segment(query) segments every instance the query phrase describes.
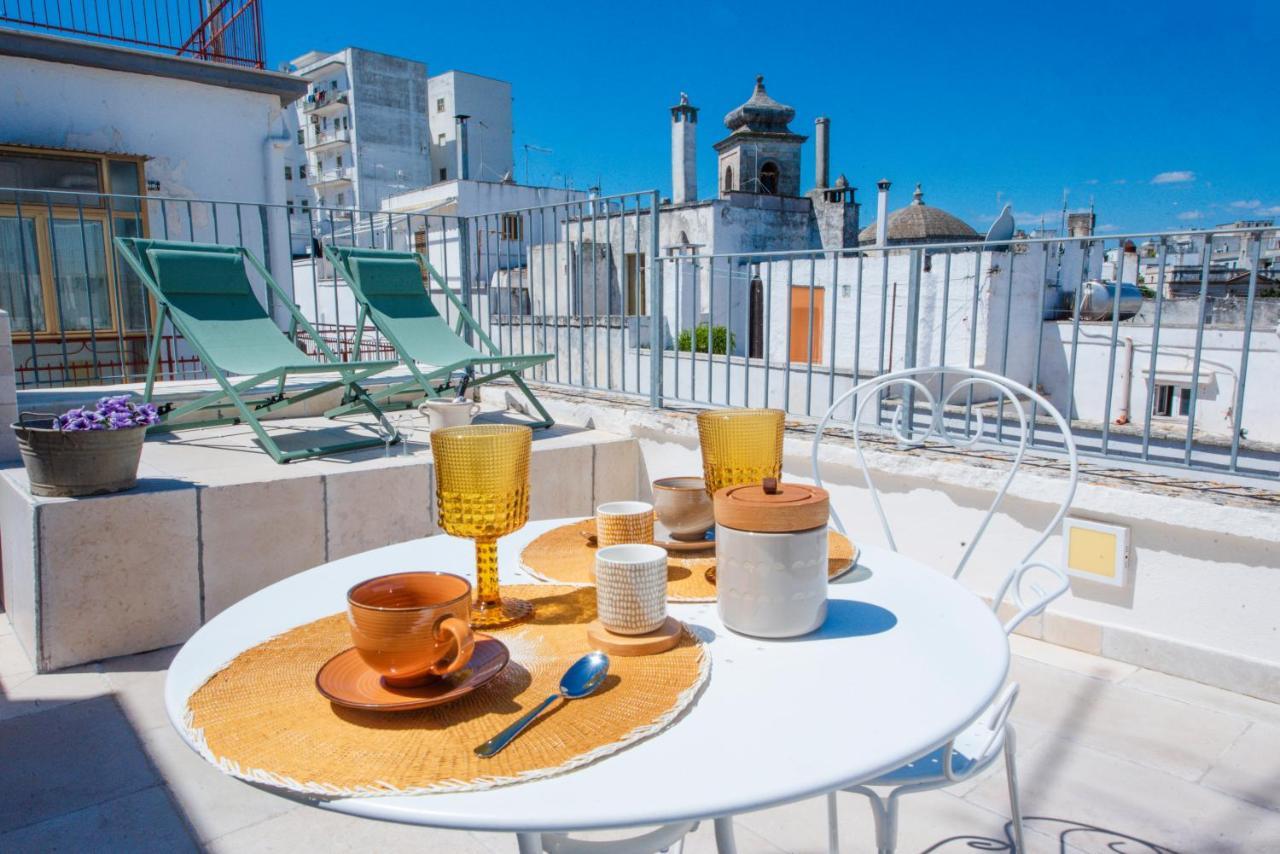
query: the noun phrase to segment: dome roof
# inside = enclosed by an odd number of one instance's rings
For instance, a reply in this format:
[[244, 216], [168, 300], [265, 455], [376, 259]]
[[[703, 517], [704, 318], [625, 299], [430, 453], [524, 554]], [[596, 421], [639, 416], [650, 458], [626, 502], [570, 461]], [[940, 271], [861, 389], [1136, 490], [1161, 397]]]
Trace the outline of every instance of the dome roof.
[[[972, 227], [955, 216], [941, 209], [923, 204], [922, 186], [917, 183], [912, 203], [888, 214], [887, 244], [908, 244], [973, 241], [982, 238]], [[874, 222], [859, 232], [859, 245], [875, 245], [878, 223]]]
[[777, 102], [766, 93], [763, 75], [757, 75], [754, 91], [749, 100], [725, 116], [724, 124], [731, 131], [743, 131], [773, 133], [790, 133], [788, 123], [795, 117], [795, 110], [790, 106]]

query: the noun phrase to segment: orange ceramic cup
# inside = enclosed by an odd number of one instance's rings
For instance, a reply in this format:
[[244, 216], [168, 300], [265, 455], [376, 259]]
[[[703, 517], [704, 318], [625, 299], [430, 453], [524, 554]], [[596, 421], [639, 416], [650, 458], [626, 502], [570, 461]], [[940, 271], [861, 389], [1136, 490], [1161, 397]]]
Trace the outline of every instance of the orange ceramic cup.
[[441, 572], [405, 572], [374, 578], [356, 585], [348, 591], [348, 622], [354, 645], [363, 661], [382, 676], [386, 684], [393, 687], [410, 687], [459, 670], [469, 662], [474, 648], [474, 638], [470, 625], [470, 583], [462, 577]]

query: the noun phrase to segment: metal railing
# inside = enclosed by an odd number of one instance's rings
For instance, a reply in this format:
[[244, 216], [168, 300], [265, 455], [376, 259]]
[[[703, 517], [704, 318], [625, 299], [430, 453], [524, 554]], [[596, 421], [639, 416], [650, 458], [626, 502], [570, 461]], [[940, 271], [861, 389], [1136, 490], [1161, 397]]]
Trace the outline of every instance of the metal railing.
[[[709, 254], [688, 243], [675, 212], [659, 211], [654, 191], [590, 199], [566, 190], [563, 201], [466, 217], [48, 191], [0, 190], [0, 300], [11, 315], [19, 388], [142, 380], [151, 302], [109, 249], [111, 236], [127, 234], [242, 245], [259, 256], [342, 358], [386, 357], [391, 352], [375, 333], [354, 352], [355, 301], [316, 250], [320, 242], [420, 251], [504, 353], [553, 353], [529, 378], [553, 385], [630, 395], [661, 405], [773, 406], [799, 417], [820, 418], [838, 396], [864, 379], [902, 368], [948, 365], [987, 369], [1038, 390], [1069, 419], [1082, 454], [1117, 461], [1268, 478], [1280, 477], [1280, 401], [1255, 379], [1280, 374], [1279, 229], [1264, 227], [1191, 233], [1019, 238], [994, 247], [980, 242], [814, 251]], [[1015, 416], [993, 401], [968, 395], [945, 415], [967, 430], [980, 416], [998, 441]], [[179, 336], [166, 328], [162, 365], [165, 380], [202, 375]], [[1031, 405], [1030, 445], [1049, 451], [1062, 444], [1057, 428]], [[884, 399], [877, 417], [883, 422], [902, 403], [909, 418], [924, 419], [913, 402]], [[450, 323], [455, 312], [436, 283], [423, 282]]]
[[0, 0], [0, 23], [37, 31], [78, 36], [128, 46], [168, 52], [181, 56], [260, 69], [264, 67], [264, 47], [261, 12], [258, 0], [164, 0], [62, 0], [52, 3], [29, 0]]
[[[356, 359], [353, 344], [357, 312], [350, 293], [318, 253], [319, 242], [420, 251], [452, 286], [460, 289], [459, 221], [453, 217], [149, 196], [0, 188], [0, 307], [9, 313], [18, 389], [135, 383], [145, 379], [154, 305], [137, 278], [114, 250], [113, 238], [137, 236], [242, 246], [256, 255], [342, 358]], [[202, 365], [175, 329], [163, 329], [158, 380], [200, 379], [207, 376]], [[284, 326], [286, 314], [252, 270], [249, 276], [267, 312]], [[366, 333], [359, 357], [385, 357], [389, 349], [378, 335]], [[451, 323], [457, 314], [438, 286], [430, 287], [436, 307]], [[316, 348], [303, 341], [308, 353]]]
[[[996, 247], [977, 242], [815, 252], [668, 255], [663, 259], [668, 308], [665, 320], [677, 334], [675, 346], [664, 352], [662, 393], [668, 398], [703, 405], [774, 406], [796, 415], [820, 417], [838, 396], [864, 379], [894, 370], [939, 365], [974, 367], [1001, 374], [1040, 391], [1070, 419], [1081, 453], [1107, 459], [1249, 475], [1280, 476], [1280, 407], [1265, 391], [1248, 393], [1247, 375], [1280, 370], [1277, 324], [1280, 319], [1280, 293], [1260, 258], [1262, 247], [1278, 243], [1275, 229], [1204, 232], [1193, 235], [1200, 271], [1194, 297], [1182, 297], [1169, 283], [1169, 240], [1186, 236], [1160, 234], [1018, 239]], [[962, 409], [949, 414], [969, 426], [980, 413], [998, 439], [1015, 417], [996, 404], [968, 396]], [[1243, 238], [1234, 290], [1214, 280], [1217, 242]], [[1044, 449], [1061, 447], [1058, 429], [1031, 406], [1031, 445]], [[927, 418], [908, 401], [881, 400], [880, 424], [904, 401], [910, 417]], [[1123, 250], [1141, 241], [1145, 255]]]

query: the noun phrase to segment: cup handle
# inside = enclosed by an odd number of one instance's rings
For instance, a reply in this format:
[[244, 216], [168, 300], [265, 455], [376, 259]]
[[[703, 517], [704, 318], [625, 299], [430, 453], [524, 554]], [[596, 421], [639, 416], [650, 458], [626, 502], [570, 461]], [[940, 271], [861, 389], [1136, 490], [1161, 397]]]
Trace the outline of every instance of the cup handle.
[[474, 637], [470, 624], [456, 617], [451, 616], [445, 618], [436, 628], [436, 634], [439, 639], [445, 634], [452, 635], [456, 645], [457, 651], [448, 664], [437, 664], [431, 668], [431, 673], [442, 676], [455, 672], [465, 666], [472, 656], [474, 648]]

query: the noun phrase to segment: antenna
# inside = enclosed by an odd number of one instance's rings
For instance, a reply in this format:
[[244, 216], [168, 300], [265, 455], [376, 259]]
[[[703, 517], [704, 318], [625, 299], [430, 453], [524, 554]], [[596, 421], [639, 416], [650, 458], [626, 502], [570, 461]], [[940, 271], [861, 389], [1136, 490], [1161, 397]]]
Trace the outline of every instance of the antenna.
[[543, 154], [551, 154], [555, 153], [551, 149], [542, 147], [532, 144], [527, 143], [522, 146], [524, 150], [525, 160], [525, 175], [526, 185], [531, 185], [529, 170], [529, 155], [531, 151]]

